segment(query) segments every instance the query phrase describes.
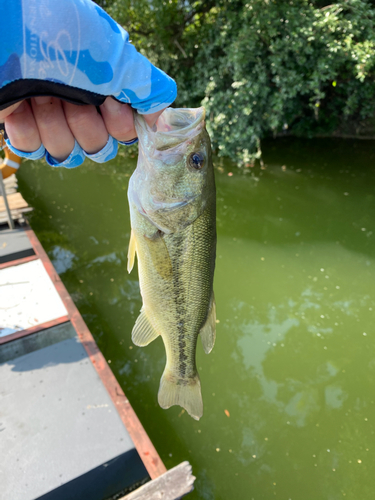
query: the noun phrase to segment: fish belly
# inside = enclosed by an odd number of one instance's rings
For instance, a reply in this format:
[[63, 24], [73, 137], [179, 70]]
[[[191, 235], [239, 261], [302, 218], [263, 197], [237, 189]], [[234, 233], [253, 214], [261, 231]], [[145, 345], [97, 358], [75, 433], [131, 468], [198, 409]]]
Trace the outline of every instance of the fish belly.
[[215, 217], [214, 208], [208, 209], [192, 224], [180, 231], [169, 235], [161, 235], [159, 231], [154, 238], [146, 237], [141, 224], [139, 228], [132, 228], [135, 232], [139, 274], [144, 313], [156, 334], [161, 335], [165, 346], [167, 361], [161, 381], [159, 393], [159, 403], [164, 409], [176, 404], [183, 406], [194, 418], [199, 419], [203, 412], [199, 376], [197, 372], [195, 358], [197, 337], [208, 318], [213, 302], [213, 282], [216, 242]]

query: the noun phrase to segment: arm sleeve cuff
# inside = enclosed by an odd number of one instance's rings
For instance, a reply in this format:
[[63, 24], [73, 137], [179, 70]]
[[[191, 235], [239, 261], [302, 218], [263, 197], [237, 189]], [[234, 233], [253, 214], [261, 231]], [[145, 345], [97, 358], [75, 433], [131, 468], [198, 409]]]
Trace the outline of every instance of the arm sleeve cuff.
[[118, 141], [118, 143], [122, 145], [129, 146], [134, 144], [138, 142], [138, 138], [134, 138], [136, 139], [133, 139], [129, 141]]
[[138, 106], [131, 106], [136, 108], [138, 113], [144, 115], [155, 113], [159, 111], [163, 110], [171, 105], [175, 100], [177, 96], [177, 86], [175, 82], [171, 79], [170, 85], [171, 87], [168, 98], [163, 102], [155, 102], [155, 104], [150, 104], [146, 112], [143, 107], [144, 105], [142, 102], [142, 108]]
[[12, 146], [9, 140], [10, 139], [6, 139], [6, 143], [9, 149], [18, 156], [21, 157], [31, 160], [37, 160], [43, 158], [46, 152], [45, 147], [44, 149], [43, 143], [39, 148], [39, 149], [33, 152], [25, 152], [17, 149]]
[[84, 155], [93, 161], [99, 163], [103, 163], [108, 161], [112, 159], [117, 155], [118, 147], [118, 143], [110, 134], [108, 140], [103, 149], [96, 153], [92, 154], [87, 153], [83, 151]]
[[85, 156], [83, 150], [75, 140], [75, 144], [73, 150], [65, 161], [60, 162], [54, 158], [46, 151], [46, 160], [50, 166], [57, 167], [74, 168], [80, 166], [84, 162]]

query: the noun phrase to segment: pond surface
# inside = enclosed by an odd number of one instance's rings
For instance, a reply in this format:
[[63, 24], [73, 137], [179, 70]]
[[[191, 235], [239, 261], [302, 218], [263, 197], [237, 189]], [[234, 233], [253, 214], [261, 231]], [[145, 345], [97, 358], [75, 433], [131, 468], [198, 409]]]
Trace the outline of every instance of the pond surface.
[[304, 500], [373, 500], [375, 487], [375, 192], [374, 143], [362, 141], [280, 139], [263, 144], [265, 168], [240, 169], [219, 159], [216, 163], [218, 211], [218, 246], [215, 285], [218, 321], [216, 346], [210, 355], [205, 355], [199, 342], [197, 356], [204, 402], [204, 417], [197, 423], [178, 407], [163, 411], [157, 404], [157, 390], [166, 359], [161, 338], [142, 349], [131, 344], [131, 331], [141, 306], [137, 272], [126, 273], [126, 260], [130, 226], [126, 193], [129, 177], [135, 166], [135, 159], [120, 157], [103, 166], [88, 162], [76, 170], [54, 169], [41, 162], [24, 162], [19, 173], [20, 189], [34, 210], [31, 223], [168, 469], [188, 459], [197, 478], [195, 491], [189, 498], [211, 500]]

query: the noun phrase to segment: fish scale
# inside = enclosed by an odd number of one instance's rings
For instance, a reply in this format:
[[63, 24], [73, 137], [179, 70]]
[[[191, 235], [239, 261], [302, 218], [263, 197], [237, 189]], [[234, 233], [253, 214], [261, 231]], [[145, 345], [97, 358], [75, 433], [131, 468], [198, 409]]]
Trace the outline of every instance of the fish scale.
[[[177, 130], [182, 131], [180, 144], [176, 139], [176, 126], [172, 131], [173, 148], [168, 148], [168, 136], [160, 138], [160, 133], [148, 129], [142, 117], [136, 117], [136, 125], [142, 151], [138, 164], [129, 184], [129, 194], [132, 234], [129, 250], [129, 269], [131, 269], [136, 251], [143, 306], [132, 333], [133, 342], [143, 347], [160, 335], [164, 342], [166, 353], [166, 366], [161, 380], [158, 399], [163, 409], [179, 403], [194, 418], [199, 419], [203, 412], [200, 382], [195, 359], [198, 334], [201, 334], [204, 350], [209, 353], [214, 344], [216, 316], [213, 289], [216, 246], [216, 205], [214, 177], [209, 138], [202, 124], [203, 110], [167, 110], [171, 121], [177, 112], [179, 118], [185, 114], [192, 120]], [[202, 160], [199, 171], [195, 171], [192, 156]], [[153, 149], [152, 145], [159, 142], [164, 146], [162, 151]], [[171, 157], [180, 159], [175, 165], [171, 164]], [[148, 136], [143, 142], [143, 134]]]

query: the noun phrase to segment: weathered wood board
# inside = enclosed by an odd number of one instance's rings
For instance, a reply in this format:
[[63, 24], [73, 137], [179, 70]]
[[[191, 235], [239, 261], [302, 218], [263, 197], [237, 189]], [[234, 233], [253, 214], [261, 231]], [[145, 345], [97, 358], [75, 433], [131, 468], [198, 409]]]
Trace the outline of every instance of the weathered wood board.
[[[16, 176], [14, 174], [9, 177], [3, 181], [4, 184], [9, 206], [13, 220], [23, 220], [23, 214], [27, 213], [33, 210], [27, 203], [22, 196], [21, 193], [17, 192], [18, 184]], [[6, 213], [4, 199], [2, 195], [0, 195], [0, 224], [7, 222], [7, 215]]]
[[[31, 207], [28, 208], [19, 210], [11, 210], [11, 213], [13, 220], [17, 220], [21, 223], [24, 219], [24, 214], [25, 214], [32, 211], [34, 209]], [[0, 224], [5, 223], [7, 222], [7, 218], [5, 212], [0, 212]]]
[[[16, 209], [18, 209], [27, 208], [28, 206], [27, 202], [22, 197], [21, 193], [17, 192], [12, 194], [7, 194], [7, 195], [9, 206], [11, 210]], [[1, 212], [5, 211], [5, 205], [3, 196], [1, 196], [0, 199], [0, 212]]]
[[168, 471], [164, 474], [140, 487], [140, 488], [121, 498], [118, 500], [177, 500], [185, 496], [194, 489], [194, 482], [196, 478], [192, 474], [192, 466], [186, 461]]

